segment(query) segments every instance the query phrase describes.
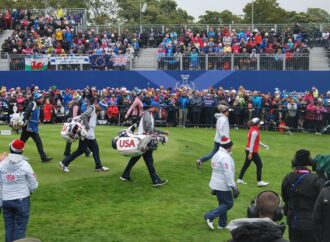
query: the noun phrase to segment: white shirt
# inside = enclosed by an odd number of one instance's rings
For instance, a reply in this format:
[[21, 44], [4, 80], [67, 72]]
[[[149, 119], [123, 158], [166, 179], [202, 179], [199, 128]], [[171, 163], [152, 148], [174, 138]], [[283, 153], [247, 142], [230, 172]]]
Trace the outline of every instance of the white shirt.
[[221, 113], [216, 113], [214, 117], [217, 119], [216, 126], [216, 134], [215, 132], [214, 142], [220, 143], [221, 137], [224, 136], [228, 138], [230, 138], [229, 133], [229, 124], [228, 117], [225, 115]]
[[227, 191], [231, 191], [232, 187], [236, 185], [234, 180], [235, 178], [235, 168], [234, 161], [229, 152], [225, 149], [221, 147], [220, 146], [219, 150], [212, 158], [211, 164], [212, 168], [212, 174], [209, 186], [212, 190]]
[[91, 114], [89, 121], [89, 128], [86, 138], [90, 140], [94, 140], [95, 138], [95, 129], [97, 121], [97, 116], [95, 108], [94, 108], [92, 113]]

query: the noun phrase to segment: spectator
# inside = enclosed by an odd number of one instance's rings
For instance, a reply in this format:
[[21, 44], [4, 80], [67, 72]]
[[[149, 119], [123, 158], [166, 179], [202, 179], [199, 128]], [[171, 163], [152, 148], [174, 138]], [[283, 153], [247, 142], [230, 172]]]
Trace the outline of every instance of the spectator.
[[318, 98], [316, 102], [315, 109], [315, 129], [316, 135], [321, 135], [321, 131], [327, 111], [325, 107], [323, 105], [323, 100], [322, 98]]
[[292, 161], [293, 172], [289, 173], [283, 180], [282, 185], [282, 197], [285, 204], [284, 209], [284, 213], [287, 217], [287, 221], [289, 228], [289, 238], [291, 242], [315, 242], [319, 241], [318, 226], [312, 220], [312, 212], [318, 195], [324, 184], [324, 180], [317, 175], [312, 173], [308, 167], [312, 165], [312, 161], [309, 150], [299, 150], [295, 153], [295, 157]]
[[288, 114], [286, 121], [287, 126], [289, 127], [289, 131], [295, 129], [296, 127], [296, 121], [297, 111], [298, 107], [293, 98], [291, 98], [289, 103], [287, 104]]
[[188, 107], [189, 101], [189, 97], [187, 95], [187, 91], [185, 90], [183, 90], [179, 99], [178, 100], [178, 104], [177, 102], [179, 109], [179, 127], [185, 127], [187, 120]]
[[133, 103], [132, 104], [128, 110], [125, 116], [125, 120], [126, 118], [127, 120], [130, 115], [132, 118], [132, 122], [138, 124], [139, 120], [140, 122], [140, 117], [142, 116], [144, 111], [143, 106], [144, 106], [141, 100], [143, 99], [143, 94], [141, 89], [136, 88], [134, 91], [134, 93], [136, 96]]
[[201, 121], [201, 113], [203, 102], [201, 92], [197, 91], [193, 91], [193, 94], [190, 100], [189, 104], [191, 112], [191, 125], [194, 127], [199, 127], [200, 123], [201, 125], [200, 119]]
[[5, 241], [10, 242], [19, 239], [24, 238], [26, 231], [30, 213], [30, 194], [36, 190], [38, 186], [38, 182], [35, 173], [30, 165], [22, 154], [24, 149], [24, 141], [16, 139], [11, 142], [9, 148], [10, 154], [6, 157], [0, 162], [0, 206], [3, 210], [3, 215], [5, 226]]

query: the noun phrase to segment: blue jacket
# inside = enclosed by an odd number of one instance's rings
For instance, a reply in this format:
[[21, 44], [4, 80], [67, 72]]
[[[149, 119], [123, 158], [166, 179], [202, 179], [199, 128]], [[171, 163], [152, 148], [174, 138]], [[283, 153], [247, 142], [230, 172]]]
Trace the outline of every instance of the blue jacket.
[[189, 103], [189, 97], [187, 96], [181, 96], [178, 101], [179, 108], [182, 109], [187, 109], [187, 107]]
[[258, 108], [258, 112], [261, 107], [262, 102], [262, 98], [259, 96], [253, 96], [255, 97], [251, 97], [253, 98], [251, 99], [253, 107]]

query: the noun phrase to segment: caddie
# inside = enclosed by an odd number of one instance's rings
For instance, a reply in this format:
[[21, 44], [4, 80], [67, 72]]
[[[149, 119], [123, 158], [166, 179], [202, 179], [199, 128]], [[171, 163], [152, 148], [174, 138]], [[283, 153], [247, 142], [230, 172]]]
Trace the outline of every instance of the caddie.
[[[153, 115], [158, 112], [161, 106], [158, 102], [153, 101], [151, 104], [149, 109], [144, 112], [140, 119], [138, 127], [138, 135], [152, 135], [156, 133], [159, 134], [163, 134], [168, 135], [168, 132], [155, 129], [155, 123]], [[161, 186], [169, 182], [167, 179], [162, 179], [157, 175], [156, 170], [153, 163], [154, 162], [153, 157], [153, 150], [149, 149], [142, 155], [147, 167], [154, 187]], [[137, 162], [141, 158], [141, 154], [140, 156], [132, 157], [129, 161], [120, 179], [124, 181], [131, 181], [130, 173], [132, 169]]]

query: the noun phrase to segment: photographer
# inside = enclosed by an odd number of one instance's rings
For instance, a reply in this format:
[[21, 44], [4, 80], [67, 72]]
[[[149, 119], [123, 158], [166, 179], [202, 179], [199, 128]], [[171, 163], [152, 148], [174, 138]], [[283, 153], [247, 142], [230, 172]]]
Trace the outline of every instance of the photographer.
[[318, 227], [312, 220], [312, 214], [315, 202], [318, 195], [324, 184], [324, 180], [316, 174], [311, 173], [311, 170], [307, 167], [312, 165], [312, 160], [310, 155], [310, 151], [301, 149], [297, 151], [293, 160], [292, 161], [293, 172], [289, 173], [283, 180], [282, 185], [282, 196], [285, 203], [284, 212], [287, 217], [287, 221], [289, 228], [289, 238], [291, 242], [318, 242]]
[[330, 237], [330, 208], [329, 204], [330, 198], [330, 155], [321, 156], [323, 155], [317, 155], [313, 162], [317, 163], [316, 164], [316, 171], [319, 173], [324, 175], [327, 179], [317, 198], [313, 211], [312, 218], [315, 223], [320, 225], [320, 242], [328, 242]]
[[282, 218], [282, 209], [281, 202], [280, 198], [277, 193], [270, 191], [263, 191], [256, 197], [255, 201], [253, 201], [248, 209], [248, 218], [236, 219], [230, 222], [227, 227], [231, 232], [232, 236], [232, 240], [227, 242], [288, 242], [282, 238], [285, 230], [285, 226], [276, 224], [275, 221], [280, 221]]
[[236, 198], [239, 196], [239, 191], [234, 181], [235, 169], [234, 161], [231, 155], [233, 143], [228, 137], [223, 136], [220, 141], [220, 147], [218, 152], [213, 156], [211, 164], [212, 168], [212, 174], [209, 186], [211, 189], [213, 195], [216, 195], [219, 205], [218, 207], [210, 211], [204, 215], [204, 219], [211, 230], [214, 230], [213, 220], [217, 217], [219, 217], [218, 226], [216, 226], [220, 229], [224, 229], [227, 225], [227, 213], [233, 206], [233, 197]]

